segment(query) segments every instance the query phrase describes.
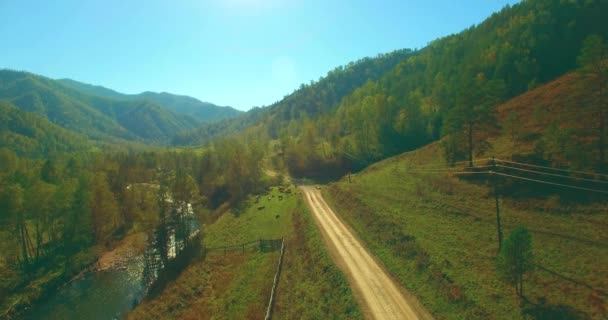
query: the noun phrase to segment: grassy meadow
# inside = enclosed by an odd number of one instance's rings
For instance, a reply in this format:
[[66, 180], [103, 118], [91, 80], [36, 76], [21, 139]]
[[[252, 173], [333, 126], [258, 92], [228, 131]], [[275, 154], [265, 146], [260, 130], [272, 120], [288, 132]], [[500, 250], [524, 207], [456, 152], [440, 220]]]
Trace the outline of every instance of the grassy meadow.
[[[290, 186], [292, 194], [280, 193], [276, 187], [260, 197], [258, 203], [253, 196], [239, 207], [226, 211], [215, 221], [204, 227], [204, 243], [207, 248], [227, 246], [263, 239], [285, 238], [286, 250], [275, 309], [277, 319], [288, 319], [292, 318], [311, 319], [347, 318], [354, 319], [360, 318], [360, 312], [344, 276], [332, 262], [322, 243], [319, 234], [294, 187]], [[177, 280], [169, 284], [159, 296], [136, 307], [129, 315], [129, 319], [263, 319], [265, 314], [279, 255], [278, 251], [267, 253], [232, 251], [225, 254], [221, 251], [209, 252], [204, 259], [194, 262], [184, 270]]]
[[495, 269], [495, 258], [498, 251], [495, 201], [491, 190], [482, 184], [471, 183], [453, 176], [414, 171], [419, 164], [442, 164], [438, 143], [379, 163], [352, 177], [352, 184], [345, 178], [323, 190], [324, 194], [339, 214], [356, 232], [399, 282], [414, 293], [437, 319], [523, 319], [525, 314], [542, 319], [605, 319], [608, 315], [606, 307], [608, 282], [608, 216], [606, 204], [596, 204], [583, 207], [571, 206], [564, 212], [554, 198], [519, 201], [507, 197], [500, 200], [504, 238], [516, 227], [522, 225], [531, 231], [537, 269], [525, 277], [524, 294], [530, 303], [521, 304], [512, 287], [498, 278]]

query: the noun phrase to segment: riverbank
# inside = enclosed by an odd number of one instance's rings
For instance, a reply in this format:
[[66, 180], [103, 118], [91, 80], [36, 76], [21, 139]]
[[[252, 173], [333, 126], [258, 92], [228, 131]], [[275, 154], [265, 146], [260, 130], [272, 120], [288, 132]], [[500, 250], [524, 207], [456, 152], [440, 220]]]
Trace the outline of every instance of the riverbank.
[[143, 254], [146, 246], [147, 236], [144, 232], [137, 232], [139, 233], [130, 234], [121, 240], [113, 249], [102, 254], [95, 264], [95, 271], [101, 271], [114, 268], [124, 268], [127, 261], [139, 255]]
[[71, 268], [67, 269], [63, 266], [57, 268], [43, 274], [35, 275], [35, 278], [18, 294], [8, 296], [3, 304], [0, 315], [0, 319], [9, 319], [20, 318], [25, 314], [35, 305], [43, 302], [62, 288], [92, 272], [114, 269], [122, 269], [126, 268], [126, 263], [138, 255], [142, 254], [146, 244], [146, 234], [142, 232], [138, 232], [127, 235], [115, 245], [113, 249], [108, 250], [104, 250], [98, 246], [91, 247], [75, 255], [72, 264]]
[[5, 298], [0, 306], [1, 310], [0, 319], [10, 319], [19, 318], [31, 308], [35, 304], [45, 300], [60, 288], [69, 283], [76, 277], [84, 271], [88, 270], [94, 266], [99, 255], [99, 247], [93, 246], [76, 254], [71, 261], [71, 267], [60, 266], [44, 273], [31, 275], [32, 280], [23, 287], [17, 290], [19, 293], [10, 294]]

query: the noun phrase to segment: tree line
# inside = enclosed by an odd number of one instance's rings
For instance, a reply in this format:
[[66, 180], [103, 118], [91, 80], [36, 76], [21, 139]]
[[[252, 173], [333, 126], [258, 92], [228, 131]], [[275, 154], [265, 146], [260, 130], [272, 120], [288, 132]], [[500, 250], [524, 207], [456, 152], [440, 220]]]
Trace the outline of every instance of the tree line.
[[[201, 136], [184, 136], [175, 143], [196, 143], [226, 133], [241, 137], [254, 135], [266, 141], [279, 141], [271, 146], [275, 164], [284, 166], [294, 175], [322, 175], [327, 172], [343, 173], [361, 168], [363, 163], [376, 161], [442, 139], [446, 157], [450, 161], [469, 159], [491, 147], [486, 138], [501, 128], [495, 112], [497, 105], [572, 71], [579, 71], [584, 79], [594, 82], [593, 86], [585, 85], [578, 89], [598, 99], [580, 108], [580, 115], [595, 120], [596, 133], [592, 136], [592, 145], [572, 153], [594, 159], [580, 165], [596, 167], [605, 164], [605, 101], [605, 70], [605, 63], [599, 49], [608, 37], [608, 25], [599, 12], [606, 12], [608, 4], [604, 1], [579, 1], [533, 0], [506, 7], [480, 24], [455, 34], [434, 41], [421, 50], [409, 51], [390, 69], [384, 64], [365, 63], [373, 76], [364, 81], [357, 80], [356, 63], [333, 71], [318, 82], [306, 85], [272, 106], [255, 110], [240, 118], [200, 129]], [[335, 91], [331, 88], [343, 88], [343, 82], [358, 85]], [[539, 141], [539, 151], [550, 144]], [[517, 115], [512, 115], [511, 123], [517, 122]], [[546, 135], [545, 142], [554, 138]]]
[[[111, 247], [128, 233], [141, 231], [153, 235], [159, 225], [185, 226], [175, 221], [184, 220], [184, 212], [191, 212], [193, 216], [203, 219], [207, 210], [227, 202], [234, 203], [243, 199], [246, 195], [263, 189], [261, 162], [264, 155], [262, 148], [227, 139], [217, 142], [207, 150], [183, 151], [110, 152], [55, 154], [45, 160], [20, 157], [8, 149], [0, 149], [0, 273], [4, 274], [0, 286], [0, 301], [32, 282], [49, 274], [74, 274], [95, 260], [99, 254]], [[187, 234], [188, 230], [178, 228], [175, 232]]]

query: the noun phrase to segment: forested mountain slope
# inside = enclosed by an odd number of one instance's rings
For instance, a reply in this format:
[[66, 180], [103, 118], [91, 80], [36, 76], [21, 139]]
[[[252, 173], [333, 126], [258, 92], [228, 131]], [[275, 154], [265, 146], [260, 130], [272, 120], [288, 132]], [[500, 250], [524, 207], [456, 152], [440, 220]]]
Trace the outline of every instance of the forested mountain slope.
[[415, 51], [404, 49], [385, 54], [381, 54], [373, 58], [367, 57], [332, 70], [318, 81], [307, 84], [303, 84], [296, 90], [279, 101], [267, 107], [256, 107], [239, 117], [217, 123], [208, 124], [197, 129], [182, 133], [174, 138], [174, 143], [178, 145], [188, 145], [205, 143], [216, 137], [237, 133], [250, 126], [266, 125], [269, 135], [274, 138], [278, 137], [280, 128], [284, 126], [286, 121], [313, 117], [334, 112], [336, 107], [342, 99], [367, 82], [377, 80], [398, 63], [407, 57], [415, 55]]
[[0, 70], [0, 99], [6, 100], [23, 110], [35, 113], [64, 128], [84, 135], [91, 139], [109, 141], [118, 139], [159, 143], [164, 141], [181, 130], [192, 128], [197, 122], [190, 117], [183, 115], [177, 115], [153, 102], [142, 100], [121, 100], [111, 99], [90, 95], [65, 86], [55, 80], [33, 74], [8, 70]]
[[[348, 76], [349, 68], [334, 71], [338, 78], [329, 76], [318, 83], [302, 88], [271, 107], [256, 110], [254, 119], [244, 131], [246, 136], [280, 140], [277, 161], [285, 164], [294, 175], [335, 173], [337, 168], [344, 172], [358, 165], [352, 158], [373, 161], [404, 151], [411, 150], [447, 135], [453, 137], [453, 143], [463, 144], [467, 143], [465, 134], [468, 123], [483, 123], [487, 126], [481, 130], [497, 130], [501, 125], [492, 119], [497, 105], [579, 67], [577, 60], [585, 39], [594, 34], [604, 39], [608, 39], [608, 22], [601, 13], [608, 12], [608, 2], [596, 0], [585, 1], [531, 0], [506, 7], [480, 24], [453, 35], [436, 40], [421, 50], [405, 55], [395, 67], [389, 68], [376, 79], [371, 77], [363, 81], [343, 97], [337, 95], [327, 100], [322, 89], [340, 87]], [[239, 127], [227, 124], [207, 127], [210, 135], [201, 130], [185, 139], [175, 139], [179, 143], [203, 141], [205, 137], [216, 135]], [[463, 158], [467, 154], [454, 156]]]
[[21, 110], [9, 103], [0, 101], [0, 148], [8, 148], [20, 156], [24, 156], [37, 157], [59, 152], [69, 152], [90, 150], [93, 146], [85, 137], [69, 131], [58, 126], [39, 116], [29, 112]]
[[187, 96], [173, 94], [164, 92], [160, 93], [147, 91], [139, 94], [125, 94], [100, 86], [92, 85], [80, 82], [70, 79], [60, 79], [58, 81], [67, 86], [77, 90], [88, 94], [107, 98], [123, 100], [147, 100], [156, 103], [177, 114], [190, 116], [199, 122], [212, 122], [235, 117], [242, 113], [242, 112], [230, 107], [225, 107], [206, 102]]

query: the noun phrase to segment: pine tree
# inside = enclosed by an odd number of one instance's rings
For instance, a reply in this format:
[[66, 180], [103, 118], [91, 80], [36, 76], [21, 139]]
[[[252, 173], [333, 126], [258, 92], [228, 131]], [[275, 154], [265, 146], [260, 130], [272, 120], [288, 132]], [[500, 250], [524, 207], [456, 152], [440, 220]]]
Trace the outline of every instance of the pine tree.
[[532, 251], [532, 242], [530, 232], [525, 228], [518, 226], [510, 235], [503, 245], [497, 261], [497, 270], [500, 276], [506, 281], [515, 287], [516, 294], [523, 298], [523, 278], [526, 273], [534, 269], [534, 257]]

